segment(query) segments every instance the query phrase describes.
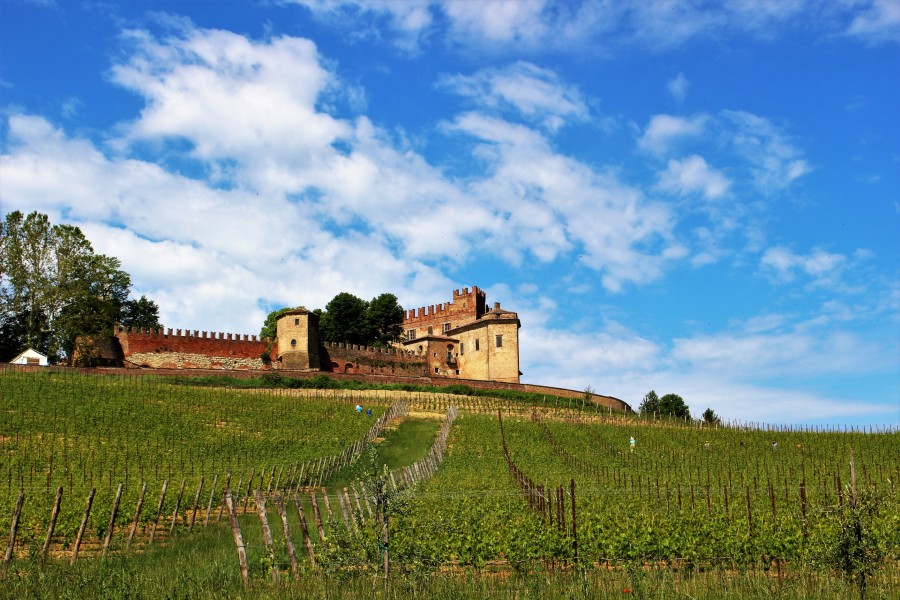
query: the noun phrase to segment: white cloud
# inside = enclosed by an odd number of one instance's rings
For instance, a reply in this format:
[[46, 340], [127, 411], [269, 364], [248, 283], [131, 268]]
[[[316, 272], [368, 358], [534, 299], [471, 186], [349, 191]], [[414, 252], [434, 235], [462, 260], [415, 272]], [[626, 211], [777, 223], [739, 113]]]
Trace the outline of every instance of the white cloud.
[[379, 22], [386, 17], [390, 29], [396, 36], [394, 42], [397, 48], [405, 52], [415, 53], [419, 52], [421, 44], [428, 34], [433, 25], [432, 0], [406, 0], [399, 2], [391, 0], [282, 0], [286, 3], [293, 3], [305, 6], [315, 15], [328, 21], [334, 25], [352, 29], [352, 36], [356, 38], [376, 38], [380, 35], [375, 26], [367, 25], [367, 20]]
[[767, 119], [744, 111], [727, 110], [722, 112], [722, 118], [731, 126], [723, 130], [731, 147], [751, 165], [752, 175], [757, 188], [766, 193], [773, 193], [786, 188], [796, 179], [810, 172], [812, 168], [802, 156], [802, 152], [793, 145], [787, 135]]
[[659, 185], [662, 189], [683, 195], [701, 192], [707, 199], [714, 200], [720, 198], [729, 190], [730, 182], [721, 172], [709, 166], [703, 158], [696, 155], [692, 155], [683, 160], [670, 159], [668, 163], [667, 169], [659, 174]]
[[270, 161], [275, 155], [294, 167], [315, 167], [322, 153], [328, 151], [333, 143], [351, 133], [348, 125], [318, 110], [316, 106], [324, 92], [336, 83], [332, 75], [321, 66], [315, 44], [305, 39], [282, 37], [266, 42], [253, 42], [238, 34], [216, 30], [189, 29], [158, 41], [143, 31], [129, 31], [123, 36], [133, 51], [127, 59], [112, 68], [113, 81], [142, 96], [147, 103], [139, 118], [127, 127], [125, 141], [152, 140], [187, 140], [192, 144], [191, 155], [204, 161], [237, 160], [244, 179], [258, 185], [265, 180], [292, 179]]
[[675, 217], [665, 205], [646, 200], [640, 191], [623, 183], [612, 173], [598, 173], [576, 160], [554, 153], [547, 140], [533, 130], [476, 113], [468, 113], [447, 126], [449, 130], [464, 133], [482, 140], [476, 154], [488, 162], [490, 177], [474, 180], [468, 191], [481, 202], [494, 206], [505, 222], [503, 227], [494, 230], [488, 243], [499, 253], [513, 260], [537, 242], [541, 243], [539, 258], [549, 261], [574, 248], [578, 248], [583, 264], [601, 273], [604, 286], [611, 291], [620, 291], [624, 285], [645, 283], [661, 276], [668, 263], [685, 257], [685, 249], [671, 236]]
[[706, 115], [699, 115], [692, 117], [681, 117], [664, 114], [659, 114], [652, 117], [638, 143], [639, 148], [657, 155], [663, 155], [673, 150], [682, 140], [701, 137], [705, 132], [705, 126], [709, 119]]
[[820, 248], [816, 248], [810, 253], [806, 255], [800, 255], [782, 246], [776, 246], [766, 250], [761, 259], [761, 265], [765, 271], [773, 275], [776, 281], [788, 282], [793, 280], [799, 272], [809, 276], [815, 285], [832, 287], [839, 283], [841, 275], [850, 262], [846, 255], [828, 252]]
[[846, 30], [847, 35], [860, 38], [872, 44], [900, 41], [900, 4], [895, 0], [875, 0], [868, 3], [863, 3], [858, 12], [851, 16], [852, 20]]
[[486, 109], [512, 109], [527, 119], [540, 123], [548, 130], [557, 130], [567, 119], [584, 120], [589, 116], [589, 111], [576, 88], [563, 83], [555, 72], [521, 61], [501, 69], [497, 68], [483, 69], [470, 76], [457, 75], [445, 77], [441, 82], [441, 86], [473, 100]]
[[686, 97], [689, 86], [689, 81], [681, 71], [678, 75], [667, 83], [666, 88], [677, 104], [682, 104]]
[[403, 51], [419, 51], [429, 43], [451, 44], [467, 51], [486, 49], [496, 52], [507, 48], [518, 52], [555, 51], [584, 52], [586, 48], [597, 55], [633, 51], [635, 47], [663, 51], [699, 40], [726, 39], [741, 35], [771, 39], [797, 28], [811, 30], [825, 37], [837, 34], [859, 38], [870, 44], [896, 42], [900, 36], [900, 10], [894, 0], [856, 0], [838, 3], [825, 3], [814, 0], [739, 0], [721, 3], [698, 3], [693, 0], [595, 2], [590, 0], [562, 3], [543, 0], [496, 0], [489, 2], [458, 0], [288, 0], [307, 6], [317, 17], [350, 30], [353, 37], [372, 38], [389, 33]]
[[532, 43], [547, 36], [548, 27], [543, 18], [545, 14], [546, 0], [499, 0], [491, 2], [444, 2], [442, 7], [452, 24], [458, 40], [494, 43], [504, 43], [519, 42]]

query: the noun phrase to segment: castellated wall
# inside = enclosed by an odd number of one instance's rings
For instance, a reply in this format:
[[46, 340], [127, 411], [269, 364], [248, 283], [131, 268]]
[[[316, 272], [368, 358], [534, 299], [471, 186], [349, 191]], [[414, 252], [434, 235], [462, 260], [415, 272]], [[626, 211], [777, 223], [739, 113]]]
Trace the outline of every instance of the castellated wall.
[[426, 375], [427, 367], [425, 355], [411, 354], [395, 348], [373, 348], [348, 344], [324, 342], [320, 350], [320, 365], [322, 370], [335, 373], [371, 375], [389, 375], [405, 377], [421, 377]]
[[127, 366], [136, 367], [187, 369], [218, 369], [261, 370], [269, 368], [262, 360], [261, 355], [267, 351], [272, 352], [268, 339], [262, 339], [255, 336], [179, 329], [157, 330], [124, 328], [120, 327], [116, 332]]
[[474, 285], [471, 289], [467, 288], [453, 291], [451, 302], [443, 303], [406, 311], [403, 323], [404, 330], [412, 329], [423, 330], [417, 335], [424, 335], [428, 326], [432, 326], [434, 334], [440, 334], [443, 323], [450, 323], [453, 328], [465, 322], [480, 318], [485, 313], [486, 297], [485, 292]]

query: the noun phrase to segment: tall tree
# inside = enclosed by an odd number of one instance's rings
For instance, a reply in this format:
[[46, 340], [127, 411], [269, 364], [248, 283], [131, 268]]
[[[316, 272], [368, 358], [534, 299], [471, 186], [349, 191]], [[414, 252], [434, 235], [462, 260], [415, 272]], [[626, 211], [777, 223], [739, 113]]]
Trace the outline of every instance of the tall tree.
[[644, 397], [639, 407], [640, 414], [645, 416], [654, 414], [659, 411], [659, 398], [655, 391], [651, 389]]
[[347, 292], [340, 292], [326, 306], [320, 322], [320, 335], [324, 341], [349, 343], [364, 345], [372, 338], [366, 316], [367, 312], [367, 302]]
[[389, 293], [383, 293], [368, 303], [366, 317], [369, 333], [373, 338], [366, 343], [373, 343], [386, 346], [400, 339], [402, 331], [402, 324], [404, 317], [404, 309], [399, 305], [396, 295]]
[[689, 409], [682, 397], [673, 393], [665, 395], [659, 399], [659, 412], [663, 415], [671, 415], [677, 418], [686, 418], [690, 417]]
[[122, 326], [149, 329], [155, 329], [160, 327], [159, 316], [159, 306], [154, 302], [143, 295], [138, 299], [133, 299], [126, 301], [123, 307], [119, 322]]
[[[34, 211], [24, 217], [20, 211], [7, 214], [0, 230], [0, 326], [4, 339], [0, 347], [0, 360], [7, 360], [26, 347], [31, 347], [46, 354], [54, 360], [70, 356], [77, 335], [110, 332], [115, 323], [128, 316], [128, 298], [131, 281], [118, 259], [94, 253], [90, 243], [78, 227], [67, 225], [52, 225], [46, 215]], [[143, 297], [144, 323], [148, 326], [158, 326], [157, 306]]]

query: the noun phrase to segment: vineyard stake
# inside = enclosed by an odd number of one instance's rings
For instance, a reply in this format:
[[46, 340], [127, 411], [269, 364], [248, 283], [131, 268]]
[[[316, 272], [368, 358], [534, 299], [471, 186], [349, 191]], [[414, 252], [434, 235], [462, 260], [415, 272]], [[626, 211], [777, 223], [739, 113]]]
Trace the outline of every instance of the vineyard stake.
[[746, 497], [748, 520], [748, 529], [751, 536], [753, 532], [753, 526], [750, 495], [749, 487], [746, 487]]
[[573, 536], [573, 541], [574, 561], [577, 566], [579, 560], [577, 536], [576, 506], [575, 487], [575, 483], [574, 479], [570, 479], [571, 495], [572, 528]]
[[193, 505], [191, 517], [189, 524], [188, 530], [192, 531], [196, 518], [201, 493], [204, 482], [204, 476], [201, 475], [200, 481], [198, 486]]
[[139, 523], [139, 519], [144, 499], [146, 488], [146, 482], [143, 482], [141, 491], [136, 505], [135, 514], [126, 544], [126, 551], [129, 550], [134, 536]]
[[25, 492], [23, 488], [20, 492], [17, 502], [10, 530], [10, 537], [3, 562], [3, 572], [5, 576], [8, 563], [12, 560], [13, 556], [20, 516], [23, 506], [25, 498]]
[[172, 519], [170, 527], [170, 534], [173, 533], [176, 525], [181, 502], [185, 486], [185, 479], [182, 480], [177, 498], [174, 513], [173, 511]]
[[319, 510], [316, 493], [313, 490], [310, 494], [314, 517], [315, 520], [320, 541], [325, 539], [325, 535], [320, 511]]
[[49, 548], [53, 534], [60, 509], [63, 491], [63, 487], [61, 485], [57, 490], [56, 497], [52, 511], [50, 523], [48, 529], [47, 536], [42, 550], [41, 559], [44, 563], [48, 554]]
[[121, 482], [118, 486], [117, 492], [115, 497], [105, 538], [103, 544], [101, 559], [105, 559], [114, 531], [115, 521], [121, 498], [123, 486]]
[[155, 519], [152, 527], [148, 545], [152, 545], [161, 515], [163, 507], [164, 500], [166, 495], [168, 480], [166, 479], [163, 483], [161, 490], [160, 498], [158, 503], [158, 507]]
[[337, 491], [337, 496], [341, 510], [342, 515], [345, 527], [349, 532], [350, 526], [347, 510], [345, 503], [344, 498], [340, 490]]
[[226, 479], [225, 484], [223, 487], [223, 491], [222, 502], [219, 507], [219, 511], [218, 512], [216, 521], [217, 523], [221, 521], [222, 514], [225, 507], [224, 496], [224, 491], [226, 488], [230, 490], [231, 474], [230, 470], [226, 475]]
[[279, 493], [275, 498], [275, 503], [282, 522], [285, 544], [291, 564], [291, 568], [295, 579], [299, 581], [299, 567], [293, 543], [291, 537], [287, 515], [282, 497]]
[[217, 486], [218, 474], [214, 475], [214, 481], [211, 488], [209, 499], [205, 515], [204, 527], [208, 526], [209, 523], [212, 504], [214, 497], [215, 491]]
[[322, 488], [322, 495], [325, 505], [329, 520], [334, 520], [334, 514], [333, 514], [328, 493], [326, 488]]
[[277, 584], [280, 580], [279, 572], [274, 560], [273, 539], [267, 516], [265, 500], [258, 488], [254, 493], [257, 515], [262, 529], [263, 539], [266, 549], [271, 561], [270, 569], [273, 582]]
[[88, 496], [83, 517], [76, 538], [72, 556], [70, 560], [71, 565], [75, 564], [85, 529], [86, 529], [89, 516], [96, 490], [92, 487]]
[[302, 505], [296, 493], [294, 496], [294, 504], [298, 514], [298, 518], [300, 525], [305, 547], [310, 560], [311, 565], [314, 569], [316, 566], [314, 553], [310, 538], [307, 524]]
[[245, 588], [249, 587], [249, 570], [247, 560], [246, 551], [231, 492], [230, 488], [226, 487], [224, 492], [225, 496], [225, 504], [227, 508], [230, 522], [239, 562], [243, 584]]

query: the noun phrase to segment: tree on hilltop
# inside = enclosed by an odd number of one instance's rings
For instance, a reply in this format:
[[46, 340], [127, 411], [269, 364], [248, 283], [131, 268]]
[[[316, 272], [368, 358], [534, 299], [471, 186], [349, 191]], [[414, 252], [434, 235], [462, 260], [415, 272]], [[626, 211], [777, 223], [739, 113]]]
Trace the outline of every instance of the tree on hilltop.
[[676, 394], [671, 393], [665, 395], [659, 399], [659, 412], [664, 415], [670, 415], [682, 419], [690, 417], [689, 408], [681, 397]]
[[640, 414], [646, 416], [659, 412], [659, 398], [654, 390], [650, 390], [644, 397], [639, 407]]
[[647, 416], [651, 416], [655, 414], [664, 415], [672, 415], [678, 418], [690, 418], [689, 408], [684, 401], [679, 395], [671, 393], [667, 394], [662, 397], [658, 397], [655, 391], [652, 390], [646, 394], [641, 403], [639, 409], [641, 415]]
[[721, 424], [721, 419], [711, 408], [707, 408], [702, 414], [701, 418], [704, 423], [711, 425], [716, 425]]

